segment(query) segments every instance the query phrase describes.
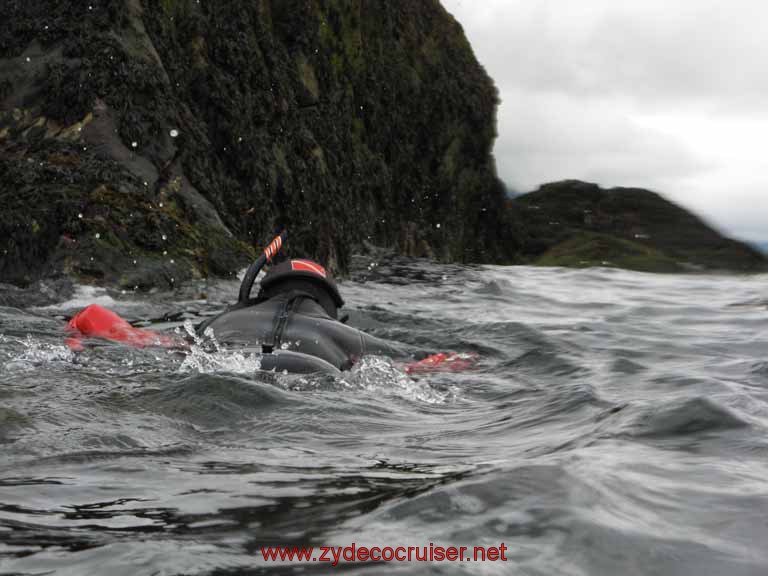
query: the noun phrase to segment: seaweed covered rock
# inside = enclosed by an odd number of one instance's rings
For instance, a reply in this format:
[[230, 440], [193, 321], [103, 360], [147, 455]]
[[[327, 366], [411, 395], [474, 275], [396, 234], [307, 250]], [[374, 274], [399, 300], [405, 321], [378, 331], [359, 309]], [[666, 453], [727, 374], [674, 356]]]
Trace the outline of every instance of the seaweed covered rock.
[[521, 260], [542, 265], [577, 266], [605, 265], [647, 271], [667, 272], [709, 269], [752, 272], [768, 270], [768, 258], [749, 245], [725, 237], [694, 214], [648, 190], [636, 188], [601, 189], [598, 185], [574, 180], [568, 180], [543, 185], [538, 190], [515, 198], [509, 205], [515, 215], [518, 228], [522, 235]]
[[101, 0], [88, 3], [65, 0], [6, 0], [0, 40], [0, 279], [24, 285], [44, 275], [65, 273], [76, 278], [131, 287], [169, 286], [188, 277], [231, 273], [244, 265], [280, 225], [291, 229], [291, 251], [327, 262], [331, 268], [345, 269], [352, 251], [367, 242], [409, 253], [462, 261], [498, 261], [506, 258], [503, 187], [496, 177], [491, 149], [495, 134], [496, 89], [474, 56], [461, 28], [436, 0], [375, 2], [370, 0], [269, 0], [217, 2], [190, 0]]

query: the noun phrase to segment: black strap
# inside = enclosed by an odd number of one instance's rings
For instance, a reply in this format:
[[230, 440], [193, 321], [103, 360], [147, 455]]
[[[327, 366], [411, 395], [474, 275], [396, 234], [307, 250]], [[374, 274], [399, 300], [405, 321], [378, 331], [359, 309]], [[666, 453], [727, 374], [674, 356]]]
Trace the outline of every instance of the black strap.
[[287, 325], [290, 315], [302, 300], [309, 299], [319, 303], [316, 297], [309, 293], [297, 290], [289, 292], [286, 298], [277, 309], [272, 323], [273, 329], [268, 339], [262, 343], [262, 353], [271, 353], [281, 345], [283, 333]]

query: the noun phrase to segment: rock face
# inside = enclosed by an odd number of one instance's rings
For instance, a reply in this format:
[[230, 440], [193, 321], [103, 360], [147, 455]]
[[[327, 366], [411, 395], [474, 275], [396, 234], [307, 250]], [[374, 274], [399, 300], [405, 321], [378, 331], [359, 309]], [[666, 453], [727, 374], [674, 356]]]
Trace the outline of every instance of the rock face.
[[649, 271], [729, 270], [751, 272], [768, 270], [768, 261], [764, 255], [750, 246], [723, 236], [695, 215], [648, 190], [633, 188], [601, 189], [598, 185], [572, 180], [543, 185], [538, 190], [515, 198], [510, 207], [517, 219], [517, 226], [522, 235], [520, 256], [523, 261], [545, 265], [574, 266], [607, 265]]
[[351, 252], [366, 241], [407, 253], [463, 261], [499, 261], [505, 258], [504, 194], [490, 153], [495, 134], [496, 88], [474, 57], [460, 27], [436, 0], [230, 0], [101, 0], [88, 3], [65, 0], [4, 0], [0, 42], [0, 280], [20, 284], [62, 272], [77, 278], [128, 287], [170, 286], [188, 277], [229, 274], [245, 264], [280, 225], [290, 228], [290, 252], [320, 259], [337, 269], [345, 269]]

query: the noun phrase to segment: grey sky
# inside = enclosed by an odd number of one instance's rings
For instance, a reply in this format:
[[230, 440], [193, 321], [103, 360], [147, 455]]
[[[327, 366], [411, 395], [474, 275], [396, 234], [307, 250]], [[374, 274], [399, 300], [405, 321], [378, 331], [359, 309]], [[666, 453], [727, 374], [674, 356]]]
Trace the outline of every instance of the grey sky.
[[441, 0], [463, 26], [477, 56], [498, 85], [502, 102], [498, 115], [498, 136], [495, 153], [500, 176], [515, 189], [529, 192], [541, 183], [569, 177], [597, 182], [605, 186], [638, 186], [653, 189], [697, 212], [728, 234], [755, 241], [768, 242], [768, 7], [768, 2], [757, 0]]

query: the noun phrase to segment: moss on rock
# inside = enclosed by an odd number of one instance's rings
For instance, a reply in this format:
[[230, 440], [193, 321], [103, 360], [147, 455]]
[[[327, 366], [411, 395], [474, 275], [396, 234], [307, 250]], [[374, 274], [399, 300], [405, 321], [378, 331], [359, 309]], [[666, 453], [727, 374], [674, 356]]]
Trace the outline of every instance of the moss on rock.
[[[275, 0], [215, 2], [184, 0], [120, 0], [79, 4], [67, 0], [7, 1], [0, 39], [0, 199], [8, 209], [0, 218], [0, 249], [5, 251], [0, 273], [19, 284], [61, 271], [102, 282], [130, 283], [132, 261], [145, 262], [152, 271], [165, 256], [186, 267], [189, 275], [230, 274], [283, 224], [291, 230], [290, 251], [345, 267], [351, 252], [367, 241], [403, 252], [433, 250], [436, 256], [451, 260], [500, 261], [509, 258], [504, 235], [503, 189], [496, 178], [491, 148], [495, 135], [496, 88], [474, 57], [461, 28], [436, 0], [364, 3], [359, 0]], [[100, 242], [83, 242], [99, 228]], [[159, 244], [157, 235], [170, 228], [169, 239]], [[34, 228], [19, 226], [21, 219], [37, 222]]]

